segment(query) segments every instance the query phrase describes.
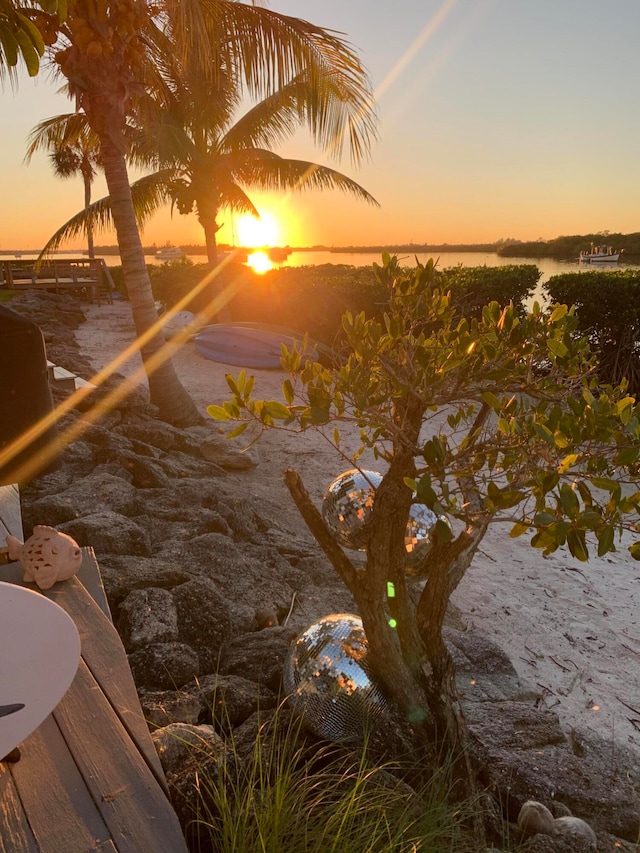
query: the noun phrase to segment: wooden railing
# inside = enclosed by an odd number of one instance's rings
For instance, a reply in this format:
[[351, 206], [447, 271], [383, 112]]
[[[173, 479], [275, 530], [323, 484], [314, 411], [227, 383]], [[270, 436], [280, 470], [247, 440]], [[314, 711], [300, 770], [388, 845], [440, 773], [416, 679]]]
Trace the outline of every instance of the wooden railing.
[[73, 291], [86, 296], [91, 302], [112, 301], [113, 283], [107, 267], [103, 259], [78, 258], [80, 259], [50, 259], [39, 264], [34, 260], [0, 260], [0, 288], [15, 290], [30, 289], [50, 290], [58, 293]]

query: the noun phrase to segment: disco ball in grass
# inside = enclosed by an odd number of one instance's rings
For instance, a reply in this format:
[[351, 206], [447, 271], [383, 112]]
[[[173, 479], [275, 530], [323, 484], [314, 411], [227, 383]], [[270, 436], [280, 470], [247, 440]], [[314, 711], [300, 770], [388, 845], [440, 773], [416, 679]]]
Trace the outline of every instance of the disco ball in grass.
[[424, 504], [411, 504], [409, 518], [405, 534], [405, 547], [406, 551], [405, 568], [405, 574], [409, 577], [415, 579], [425, 578], [428, 574], [428, 563], [427, 558], [433, 546], [433, 531], [438, 520], [444, 521], [451, 530], [450, 522], [445, 515], [438, 516]]
[[368, 661], [368, 646], [361, 619], [357, 615], [340, 613], [325, 617], [312, 625], [298, 637], [291, 647], [285, 661], [283, 676], [284, 687], [289, 695], [289, 701], [308, 729], [321, 738], [336, 742], [361, 741], [368, 730], [384, 713], [388, 706], [382, 693], [373, 678]]
[[370, 519], [376, 489], [382, 480], [382, 475], [376, 471], [350, 469], [337, 477], [330, 483], [325, 492], [322, 504], [322, 517], [337, 541], [343, 546], [353, 550], [365, 550], [368, 536], [368, 523]]

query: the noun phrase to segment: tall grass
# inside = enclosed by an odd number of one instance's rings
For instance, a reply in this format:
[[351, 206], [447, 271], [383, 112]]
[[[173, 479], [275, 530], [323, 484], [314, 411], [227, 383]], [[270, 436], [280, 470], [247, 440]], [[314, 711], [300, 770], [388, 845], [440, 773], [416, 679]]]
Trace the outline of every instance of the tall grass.
[[241, 748], [232, 741], [226, 761], [220, 762], [217, 777], [198, 774], [199, 810], [189, 833], [193, 850], [199, 853], [364, 853], [456, 853], [469, 850], [462, 825], [466, 812], [447, 800], [448, 773], [438, 769], [423, 790], [415, 792], [394, 773], [400, 768], [390, 763], [376, 764], [369, 760], [366, 747], [355, 750], [333, 745], [305, 744], [297, 722], [283, 726], [260, 728], [252, 748], [244, 756]]

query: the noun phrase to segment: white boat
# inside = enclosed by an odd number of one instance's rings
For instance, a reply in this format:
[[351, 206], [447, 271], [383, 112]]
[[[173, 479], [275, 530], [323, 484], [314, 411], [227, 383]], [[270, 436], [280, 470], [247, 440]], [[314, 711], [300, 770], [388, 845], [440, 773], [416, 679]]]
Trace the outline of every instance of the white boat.
[[154, 256], [155, 259], [163, 261], [167, 261], [180, 259], [184, 257], [184, 252], [179, 247], [167, 245], [157, 250]]
[[591, 244], [590, 251], [581, 251], [579, 257], [579, 262], [592, 263], [618, 263], [622, 250], [614, 250], [611, 246]]

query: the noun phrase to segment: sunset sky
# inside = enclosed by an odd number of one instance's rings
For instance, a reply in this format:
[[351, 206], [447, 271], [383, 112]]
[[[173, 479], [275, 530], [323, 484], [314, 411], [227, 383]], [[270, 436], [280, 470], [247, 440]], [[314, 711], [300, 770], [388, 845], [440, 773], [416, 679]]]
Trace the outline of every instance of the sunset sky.
[[[394, 3], [372, 4], [370, 0], [271, 0], [270, 8], [343, 33], [359, 51], [374, 83], [380, 121], [379, 137], [368, 162], [355, 169], [346, 157], [339, 165], [311, 146], [303, 132], [278, 153], [335, 166], [362, 184], [382, 204], [378, 210], [336, 193], [251, 197], [272, 221], [271, 242], [283, 245], [360, 245], [423, 242], [473, 243], [511, 237], [526, 240], [598, 231], [640, 232], [640, 111], [636, 100], [640, 76], [640, 0], [471, 0], [400, 0]], [[30, 166], [23, 165], [26, 135], [39, 120], [70, 109], [45, 72], [37, 81], [22, 79], [16, 94], [6, 82], [0, 97], [2, 119], [0, 141], [0, 249], [36, 249], [83, 204], [80, 180], [60, 181], [52, 176], [46, 155], [38, 154]], [[142, 236], [145, 243], [203, 243], [203, 237], [195, 217], [170, 216], [168, 209], [151, 220]], [[226, 216], [220, 240], [231, 240]], [[99, 235], [98, 243], [115, 243], [113, 234]], [[104, 194], [104, 183], [96, 182], [95, 197]]]

